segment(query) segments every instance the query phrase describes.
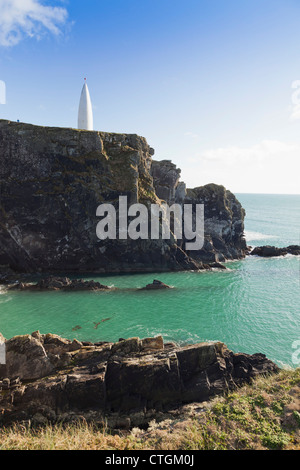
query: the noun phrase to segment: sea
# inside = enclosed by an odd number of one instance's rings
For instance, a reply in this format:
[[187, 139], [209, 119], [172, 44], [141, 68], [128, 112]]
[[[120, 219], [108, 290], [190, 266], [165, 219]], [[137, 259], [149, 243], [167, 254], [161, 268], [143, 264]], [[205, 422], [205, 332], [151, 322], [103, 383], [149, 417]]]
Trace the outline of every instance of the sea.
[[[262, 353], [281, 367], [290, 368], [300, 367], [300, 257], [289, 255], [268, 259], [250, 255], [240, 261], [226, 262], [226, 270], [113, 275], [88, 275], [79, 277], [86, 279], [93, 279], [107, 285], [116, 286], [117, 290], [96, 292], [8, 292], [2, 285], [0, 292], [0, 331], [6, 338], [31, 333], [38, 330], [42, 333], [54, 333], [66, 338], [95, 342], [105, 341], [114, 342], [121, 338], [163, 336], [166, 342], [174, 342], [181, 345], [210, 341], [223, 341], [232, 351], [251, 354]], [[252, 247], [266, 245], [282, 247], [300, 243], [300, 195], [235, 194], [246, 210], [245, 231], [247, 243]], [[139, 289], [157, 278], [173, 288], [168, 290], [144, 291]]]

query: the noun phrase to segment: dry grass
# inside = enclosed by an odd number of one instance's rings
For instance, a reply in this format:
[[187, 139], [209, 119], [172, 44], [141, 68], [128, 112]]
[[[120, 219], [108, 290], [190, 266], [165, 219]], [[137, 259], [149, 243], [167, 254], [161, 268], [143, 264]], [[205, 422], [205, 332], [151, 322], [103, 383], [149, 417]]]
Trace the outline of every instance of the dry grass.
[[251, 385], [245, 386], [226, 396], [217, 398], [211, 401], [206, 411], [190, 414], [186, 413], [178, 418], [172, 417], [159, 423], [152, 421], [147, 430], [135, 428], [128, 432], [111, 433], [108, 429], [84, 422], [67, 425], [49, 425], [44, 427], [34, 428], [29, 425], [24, 426], [20, 425], [0, 429], [0, 450], [179, 450], [210, 450], [265, 449], [300, 450], [300, 369], [293, 371], [281, 371], [279, 375], [258, 379]]

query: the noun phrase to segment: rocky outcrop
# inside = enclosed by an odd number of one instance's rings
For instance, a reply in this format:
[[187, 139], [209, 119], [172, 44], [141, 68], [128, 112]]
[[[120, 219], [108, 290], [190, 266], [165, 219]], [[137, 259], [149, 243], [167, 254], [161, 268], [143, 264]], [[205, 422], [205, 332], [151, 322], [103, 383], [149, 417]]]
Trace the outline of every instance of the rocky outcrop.
[[195, 260], [200, 259], [206, 262], [221, 262], [230, 259], [240, 259], [244, 257], [247, 250], [247, 246], [244, 234], [244, 222], [245, 212], [238, 200], [231, 192], [220, 186], [214, 184], [210, 184], [202, 187], [187, 190], [187, 194], [184, 203], [187, 204], [204, 204], [205, 234], [205, 242], [202, 250], [192, 253]]
[[[134, 135], [83, 131], [72, 129], [42, 127], [0, 120], [0, 190], [1, 194], [0, 209], [1, 214], [0, 229], [0, 266], [22, 273], [50, 273], [159, 272], [173, 270], [206, 269], [208, 263], [243, 257], [245, 253], [245, 244], [243, 240], [243, 209], [233, 195], [223, 187], [212, 185], [187, 191], [184, 183], [179, 181], [181, 171], [169, 161], [156, 162], [152, 160], [153, 151], [144, 138]], [[95, 215], [99, 204], [109, 203], [114, 205], [118, 221], [120, 196], [127, 196], [128, 205], [139, 202], [148, 207], [152, 204], [160, 204], [163, 198], [168, 202], [193, 203], [204, 202], [206, 206], [206, 245], [200, 252], [185, 252], [185, 240], [178, 241], [172, 234], [169, 240], [127, 239], [112, 239], [100, 240], [95, 233], [99, 218]]]
[[[151, 167], [151, 174], [154, 181], [155, 191], [158, 197], [162, 200], [166, 201], [170, 205], [176, 202], [180, 199], [180, 194], [185, 195], [185, 190], [181, 183], [180, 185], [181, 170], [177, 168], [175, 164], [174, 164], [169, 160], [156, 161], [153, 159]], [[184, 198], [183, 196], [182, 202]]]
[[284, 256], [288, 254], [296, 255], [300, 255], [300, 246], [298, 245], [292, 245], [287, 247], [281, 248], [276, 247], [267, 245], [268, 246], [262, 246], [254, 248], [250, 253], [250, 255], [254, 255], [262, 257], [271, 257]]
[[157, 280], [153, 280], [153, 283], [151, 284], [149, 284], [142, 288], [141, 290], [157, 290], [166, 289], [170, 289], [171, 287], [161, 281]]
[[[181, 170], [176, 168], [174, 164], [166, 159], [160, 162], [156, 161], [152, 162], [152, 172], [155, 190], [158, 196], [163, 199], [170, 205], [174, 203], [182, 205], [187, 204], [204, 204], [205, 234], [205, 242], [202, 250], [186, 252], [192, 259], [206, 263], [222, 262], [231, 259], [239, 259], [244, 257], [248, 253], [248, 249], [244, 235], [244, 224], [245, 212], [241, 205], [234, 195], [222, 186], [211, 184], [192, 189], [187, 189], [184, 183], [179, 182]], [[184, 247], [186, 241], [184, 238], [179, 246]]]
[[36, 283], [32, 283], [18, 282], [9, 287], [10, 290], [21, 290], [40, 291], [51, 290], [74, 291], [90, 291], [111, 290], [112, 288], [95, 281], [91, 280], [87, 281], [80, 279], [74, 279], [72, 280], [66, 277], [60, 277], [50, 276], [42, 279]]
[[202, 250], [192, 254], [194, 260], [202, 259], [205, 262], [221, 262], [234, 259], [240, 259], [244, 257], [247, 251], [247, 246], [244, 234], [244, 225], [245, 211], [235, 196], [224, 187], [213, 184], [209, 184], [202, 187], [187, 190], [187, 194], [184, 203], [187, 204], [204, 204], [205, 236], [205, 242]]
[[82, 417], [101, 420], [114, 418], [113, 422], [117, 425], [118, 418], [129, 423], [142, 424], [151, 419], [155, 413], [187, 403], [204, 401], [217, 394], [223, 393], [254, 378], [261, 374], [275, 373], [279, 368], [262, 354], [234, 354], [222, 343], [203, 343], [179, 347], [171, 343], [164, 344], [162, 337], [141, 339], [132, 338], [114, 343], [101, 343], [95, 344], [66, 340], [55, 335], [44, 335], [36, 332], [31, 335], [16, 337], [6, 341], [7, 363], [0, 370], [0, 423], [4, 424], [16, 421], [31, 420], [39, 424]]
[[6, 342], [6, 372], [5, 374], [7, 378], [18, 378], [22, 380], [32, 380], [41, 378], [50, 374], [54, 371], [54, 367], [49, 358], [42, 343], [37, 339], [29, 335], [24, 336], [18, 336], [11, 339]]

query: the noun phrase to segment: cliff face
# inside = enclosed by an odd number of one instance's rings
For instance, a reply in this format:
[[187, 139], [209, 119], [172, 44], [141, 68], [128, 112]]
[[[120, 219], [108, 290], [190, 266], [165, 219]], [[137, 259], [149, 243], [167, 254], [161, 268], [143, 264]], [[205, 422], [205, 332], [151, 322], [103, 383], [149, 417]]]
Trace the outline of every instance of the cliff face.
[[[0, 264], [22, 272], [101, 272], [160, 271], [175, 269], [195, 269], [203, 267], [202, 261], [206, 261], [243, 256], [245, 247], [241, 241], [243, 229], [243, 210], [232, 194], [220, 187], [200, 188], [186, 193], [185, 186], [179, 183], [178, 171], [173, 165], [173, 175], [167, 182], [172, 192], [161, 194], [158, 183], [161, 164], [157, 164], [157, 173], [153, 180], [151, 172], [153, 151], [142, 136], [83, 131], [60, 128], [48, 128], [0, 120]], [[185, 253], [172, 237], [168, 240], [99, 240], [96, 235], [96, 227], [99, 219], [96, 215], [96, 209], [102, 203], [113, 203], [117, 208], [119, 196], [127, 196], [129, 205], [138, 202], [145, 204], [159, 204], [159, 198], [194, 202], [206, 200], [208, 206], [207, 245], [204, 252]], [[219, 243], [216, 251], [215, 242]], [[218, 238], [215, 233], [223, 235]]]
[[233, 194], [222, 186], [211, 184], [192, 189], [187, 189], [185, 183], [180, 181], [181, 170], [177, 168], [171, 161], [165, 160], [161, 161], [152, 161], [151, 172], [153, 177], [155, 190], [158, 197], [165, 200], [170, 205], [174, 203], [182, 205], [187, 204], [204, 204], [205, 234], [205, 242], [202, 250], [187, 253], [195, 260], [200, 260], [205, 262], [224, 261], [227, 259], [238, 259], [243, 257], [247, 249], [246, 242], [244, 236], [244, 224], [245, 212], [238, 200]]
[[244, 236], [244, 222], [245, 212], [240, 203], [233, 194], [222, 186], [218, 186], [213, 184], [210, 184], [205, 186], [193, 189], [188, 189], [184, 203], [187, 204], [191, 203], [204, 204], [205, 234], [205, 242], [202, 250], [193, 253], [193, 258], [208, 262], [214, 260], [223, 262], [227, 259], [237, 259], [243, 257], [247, 248]]

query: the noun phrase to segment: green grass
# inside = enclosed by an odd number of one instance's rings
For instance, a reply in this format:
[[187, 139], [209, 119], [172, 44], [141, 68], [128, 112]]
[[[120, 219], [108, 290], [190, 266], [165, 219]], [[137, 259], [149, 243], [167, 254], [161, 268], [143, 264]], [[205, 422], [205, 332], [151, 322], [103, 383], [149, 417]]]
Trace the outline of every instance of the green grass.
[[106, 450], [247, 450], [255, 449], [262, 450], [300, 450], [300, 368], [293, 371], [282, 371], [278, 374], [267, 378], [259, 378], [250, 385], [244, 386], [225, 396], [216, 398], [205, 404], [204, 411], [199, 411], [199, 404], [185, 406], [180, 415], [165, 415], [160, 422], [153, 420], [147, 430], [136, 428], [129, 431], [111, 431], [105, 427], [83, 421], [67, 425], [51, 425], [35, 428], [30, 425], [17, 425], [0, 429], [0, 450], [75, 450], [79, 449]]

